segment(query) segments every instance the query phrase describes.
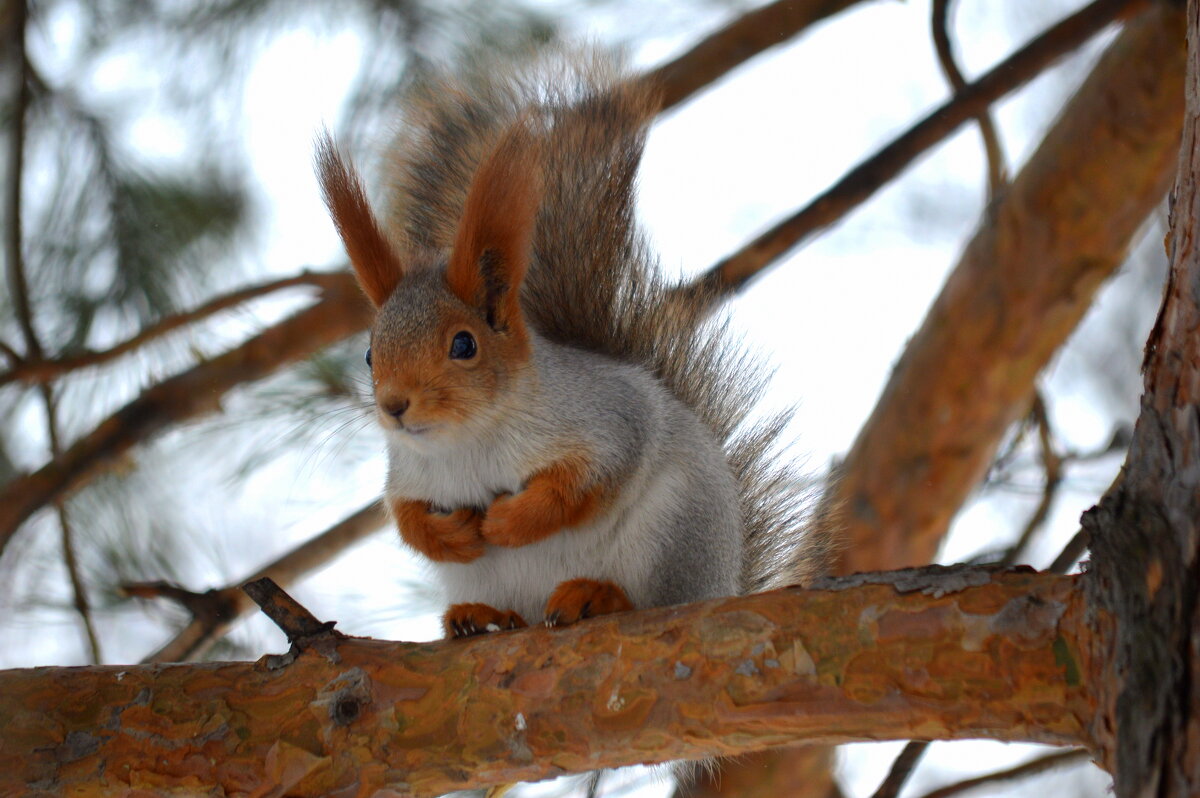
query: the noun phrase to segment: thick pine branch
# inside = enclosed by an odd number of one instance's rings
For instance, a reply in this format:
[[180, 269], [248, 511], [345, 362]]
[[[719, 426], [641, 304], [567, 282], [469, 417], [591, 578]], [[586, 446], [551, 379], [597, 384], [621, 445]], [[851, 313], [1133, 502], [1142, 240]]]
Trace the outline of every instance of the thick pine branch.
[[983, 476], [1006, 429], [1029, 404], [1037, 375], [1075, 328], [1104, 279], [1118, 267], [1135, 232], [1164, 195], [1173, 172], [1182, 121], [1182, 78], [1185, 58], [1181, 13], [1164, 3], [1135, 17], [1105, 54], [1003, 197], [992, 207], [893, 372], [885, 390], [843, 464], [842, 477], [832, 498], [847, 524], [844, 569], [871, 570], [927, 563], [963, 501]]
[[456, 788], [538, 778], [636, 762], [746, 753], [781, 744], [910, 738], [1027, 740], [1067, 745], [1090, 745], [1092, 636], [1078, 578], [972, 568], [932, 569], [849, 578], [813, 591], [791, 590], [611, 616], [559, 631], [537, 628], [458, 641], [416, 644], [324, 637], [299, 655], [242, 663], [31, 669], [0, 672], [0, 768], [7, 778], [58, 793], [84, 788], [90, 795], [121, 794], [134, 784], [150, 791], [189, 786], [230, 793], [322, 795], [350, 788], [363, 795], [388, 785], [399, 794], [432, 795]]

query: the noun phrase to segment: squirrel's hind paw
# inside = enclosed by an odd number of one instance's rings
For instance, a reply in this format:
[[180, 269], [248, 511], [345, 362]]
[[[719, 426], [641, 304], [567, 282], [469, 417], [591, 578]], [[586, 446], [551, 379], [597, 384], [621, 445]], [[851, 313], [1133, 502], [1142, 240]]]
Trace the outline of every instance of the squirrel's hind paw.
[[612, 582], [587, 579], [575, 579], [564, 582], [557, 586], [548, 601], [545, 612], [545, 626], [550, 627], [570, 625], [586, 618], [634, 609], [634, 606], [621, 587]]
[[446, 638], [459, 638], [500, 631], [522, 628], [528, 626], [520, 615], [510, 610], [502, 611], [481, 603], [465, 603], [452, 605], [443, 616], [443, 625]]

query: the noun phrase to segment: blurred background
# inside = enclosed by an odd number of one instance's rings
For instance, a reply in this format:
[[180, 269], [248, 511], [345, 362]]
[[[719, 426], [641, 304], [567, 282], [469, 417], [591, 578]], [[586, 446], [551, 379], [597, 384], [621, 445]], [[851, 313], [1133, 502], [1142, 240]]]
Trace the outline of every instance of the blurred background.
[[[36, 0], [22, 21], [9, 1], [6, 22], [23, 30], [27, 64], [9, 47], [3, 57], [6, 240], [19, 219], [20, 248], [5, 247], [7, 281], [0, 306], [0, 374], [29, 352], [26, 317], [45, 357], [105, 351], [146, 327], [249, 286], [270, 286], [117, 357], [67, 370], [44, 382], [0, 381], [0, 484], [35, 470], [149, 386], [223, 353], [313, 302], [318, 289], [309, 279], [273, 288], [273, 281], [344, 268], [344, 254], [321, 203], [311, 166], [314, 135], [331, 127], [372, 180], [380, 151], [398, 124], [397, 99], [419, 71], [467, 57], [520, 51], [555, 41], [591, 41], [623, 51], [637, 70], [664, 63], [757, 4], [735, 0], [523, 0], [215, 0]], [[133, 597], [120, 586], [161, 580], [198, 592], [229, 585], [371, 502], [383, 486], [382, 442], [369, 413], [364, 335], [357, 335], [217, 398], [217, 410], [171, 426], [132, 450], [60, 505], [39, 511], [12, 539], [0, 559], [0, 667], [138, 662], [172, 638], [191, 617], [176, 601]], [[752, 60], [658, 120], [651, 133], [640, 181], [640, 213], [669, 275], [698, 274], [810, 199], [950, 94], [931, 42], [929, 1], [860, 3]], [[733, 325], [778, 369], [763, 412], [795, 404], [794, 451], [819, 479], [850, 446], [899, 356], [986, 208], [988, 166], [976, 127], [968, 125], [827, 232], [781, 261], [730, 303]], [[1137, 405], [1141, 349], [1161, 295], [1163, 213], [1149, 220], [1131, 254], [1040, 382], [1044, 411], [1013, 429], [987, 479], [959, 514], [938, 558], [944, 562], [996, 559], [1046, 505], [1020, 561], [1046, 567], [1118, 470]], [[440, 597], [391, 530], [383, 528], [288, 588], [299, 601], [346, 633], [409, 641], [439, 637]], [[969, 80], [1084, 3], [959, 0], [952, 5], [952, 39]], [[1015, 173], [1112, 36], [1110, 30], [993, 107], [1005, 163]], [[1036, 746], [937, 742], [902, 794], [916, 797], [941, 784], [1034, 758]], [[973, 795], [1101, 795], [1109, 779], [1085, 761], [1012, 785], [989, 785]], [[846, 796], [869, 796], [902, 744], [849, 745], [839, 752], [838, 779]], [[287, 648], [283, 636], [265, 619], [252, 615], [207, 649], [206, 659], [251, 659]], [[658, 775], [633, 768], [604, 778], [600, 795], [666, 795], [671, 787]], [[563, 795], [587, 789], [577, 780], [520, 788], [527, 795]], [[1053, 491], [1047, 491], [1046, 451], [1061, 460]], [[21, 254], [25, 286], [11, 280], [14, 251]]]

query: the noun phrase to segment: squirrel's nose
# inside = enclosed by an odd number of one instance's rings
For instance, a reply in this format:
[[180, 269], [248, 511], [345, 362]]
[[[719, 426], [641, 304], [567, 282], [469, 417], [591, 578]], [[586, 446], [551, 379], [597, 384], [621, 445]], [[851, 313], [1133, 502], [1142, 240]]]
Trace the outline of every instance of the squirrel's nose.
[[400, 420], [410, 405], [409, 399], [398, 399], [391, 400], [383, 404], [382, 407], [385, 412], [398, 420]]

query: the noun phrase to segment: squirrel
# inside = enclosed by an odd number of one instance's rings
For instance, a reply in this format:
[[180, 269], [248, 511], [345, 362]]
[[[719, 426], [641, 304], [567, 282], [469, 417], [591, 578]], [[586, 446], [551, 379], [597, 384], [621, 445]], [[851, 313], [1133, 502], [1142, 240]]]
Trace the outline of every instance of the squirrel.
[[404, 542], [429, 560], [451, 603], [442, 620], [448, 638], [537, 624], [568, 625], [590, 616], [732, 595], [809, 581], [823, 567], [826, 545], [814, 536], [800, 537], [805, 507], [803, 490], [774, 453], [787, 414], [754, 424], [747, 419], [768, 378], [711, 314], [714, 296], [671, 291], [634, 217], [635, 178], [648, 127], [658, 105], [654, 91], [597, 54], [556, 56], [531, 67], [503, 67], [427, 80], [406, 102], [401, 132], [387, 155], [388, 211], [377, 217], [358, 174], [326, 131], [318, 141], [316, 163], [323, 195], [361, 288], [376, 309], [366, 360], [373, 383], [375, 412], [386, 434], [388, 459], [385, 501]]

